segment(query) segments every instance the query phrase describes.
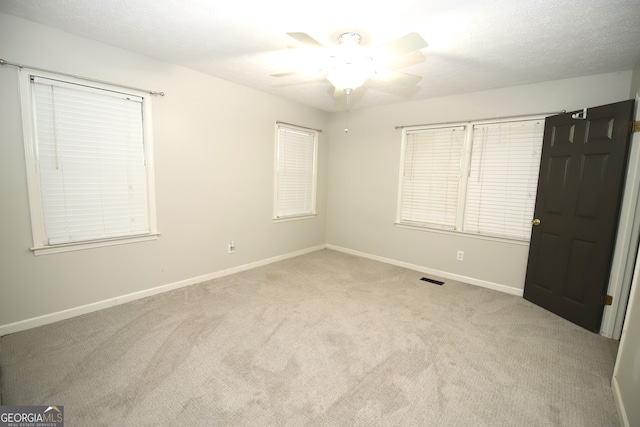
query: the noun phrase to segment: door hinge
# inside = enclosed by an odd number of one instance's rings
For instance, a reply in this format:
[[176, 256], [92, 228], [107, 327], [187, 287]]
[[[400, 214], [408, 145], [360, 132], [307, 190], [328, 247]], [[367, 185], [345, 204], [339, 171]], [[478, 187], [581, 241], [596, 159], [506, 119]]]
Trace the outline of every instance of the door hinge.
[[603, 305], [612, 305], [613, 301], [613, 296], [609, 295], [604, 295], [603, 298]]
[[640, 121], [633, 121], [631, 122], [630, 133], [640, 132]]

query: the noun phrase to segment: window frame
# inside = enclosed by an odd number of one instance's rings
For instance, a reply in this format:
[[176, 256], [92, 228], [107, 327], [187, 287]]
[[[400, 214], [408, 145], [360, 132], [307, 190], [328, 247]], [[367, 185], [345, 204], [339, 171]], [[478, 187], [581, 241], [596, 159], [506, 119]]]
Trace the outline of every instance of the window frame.
[[[19, 72], [19, 83], [22, 119], [23, 137], [25, 155], [29, 204], [33, 245], [30, 249], [36, 256], [40, 255], [82, 250], [101, 247], [153, 240], [157, 239], [159, 235], [156, 216], [155, 183], [155, 173], [153, 148], [151, 94], [146, 92], [102, 82], [90, 81], [75, 77], [23, 67]], [[92, 88], [131, 95], [142, 99], [142, 125], [146, 180], [146, 195], [149, 232], [141, 234], [53, 244], [49, 244], [45, 226], [45, 216], [42, 198], [43, 194], [40, 179], [36, 125], [34, 91], [32, 77], [39, 77]]]
[[[491, 124], [504, 124], [518, 122], [539, 120], [544, 124], [546, 116], [536, 115], [517, 116], [501, 119], [492, 119], [462, 122], [455, 122], [429, 125], [409, 126], [402, 128], [401, 148], [397, 206], [396, 211], [395, 225], [400, 227], [424, 231], [467, 236], [486, 240], [505, 241], [518, 244], [529, 244], [530, 238], [522, 239], [518, 237], [470, 232], [465, 229], [465, 217], [467, 209], [468, 183], [471, 173], [472, 152], [474, 135], [474, 127]], [[407, 133], [411, 132], [441, 128], [452, 129], [460, 126], [464, 128], [465, 135], [460, 160], [459, 172], [458, 201], [455, 225], [453, 229], [437, 224], [433, 225], [425, 223], [402, 221], [403, 184], [407, 139]], [[540, 153], [542, 148], [542, 137], [540, 143]]]
[[[273, 213], [272, 218], [274, 222], [279, 222], [312, 218], [318, 215], [316, 207], [317, 201], [317, 180], [318, 158], [318, 153], [319, 131], [312, 129], [279, 122], [275, 126], [274, 172], [273, 207]], [[289, 214], [291, 215], [280, 215], [279, 202], [279, 190], [280, 186], [279, 173], [281, 144], [280, 137], [280, 129], [311, 135], [313, 139], [312, 157], [313, 155], [310, 188], [311, 207], [308, 212]]]

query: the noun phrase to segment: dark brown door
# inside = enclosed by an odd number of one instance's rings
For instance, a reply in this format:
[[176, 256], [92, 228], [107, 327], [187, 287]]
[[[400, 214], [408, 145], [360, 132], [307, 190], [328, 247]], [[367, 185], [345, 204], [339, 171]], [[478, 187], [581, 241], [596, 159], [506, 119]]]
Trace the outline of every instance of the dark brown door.
[[629, 128], [633, 115], [634, 100], [587, 109], [586, 112], [560, 114], [546, 119], [534, 218], [540, 222], [532, 230], [524, 293], [526, 299], [560, 316], [594, 332], [599, 332], [603, 310], [603, 299], [607, 289], [626, 169], [630, 137]]

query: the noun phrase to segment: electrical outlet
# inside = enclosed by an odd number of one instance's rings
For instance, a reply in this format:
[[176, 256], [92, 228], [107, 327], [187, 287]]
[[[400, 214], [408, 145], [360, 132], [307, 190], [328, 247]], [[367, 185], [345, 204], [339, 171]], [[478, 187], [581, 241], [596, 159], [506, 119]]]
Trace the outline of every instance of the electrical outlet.
[[457, 261], [463, 261], [464, 259], [464, 251], [460, 250], [458, 250], [456, 256]]
[[230, 241], [228, 244], [228, 253], [233, 253], [235, 250], [235, 243], [234, 241]]

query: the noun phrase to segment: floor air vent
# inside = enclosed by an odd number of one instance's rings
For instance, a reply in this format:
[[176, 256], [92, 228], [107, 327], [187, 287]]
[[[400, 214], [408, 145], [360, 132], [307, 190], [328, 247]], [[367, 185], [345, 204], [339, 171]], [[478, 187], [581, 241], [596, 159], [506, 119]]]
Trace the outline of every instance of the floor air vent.
[[445, 283], [442, 281], [441, 281], [425, 277], [422, 277], [420, 280], [436, 284], [437, 285], [441, 286]]

